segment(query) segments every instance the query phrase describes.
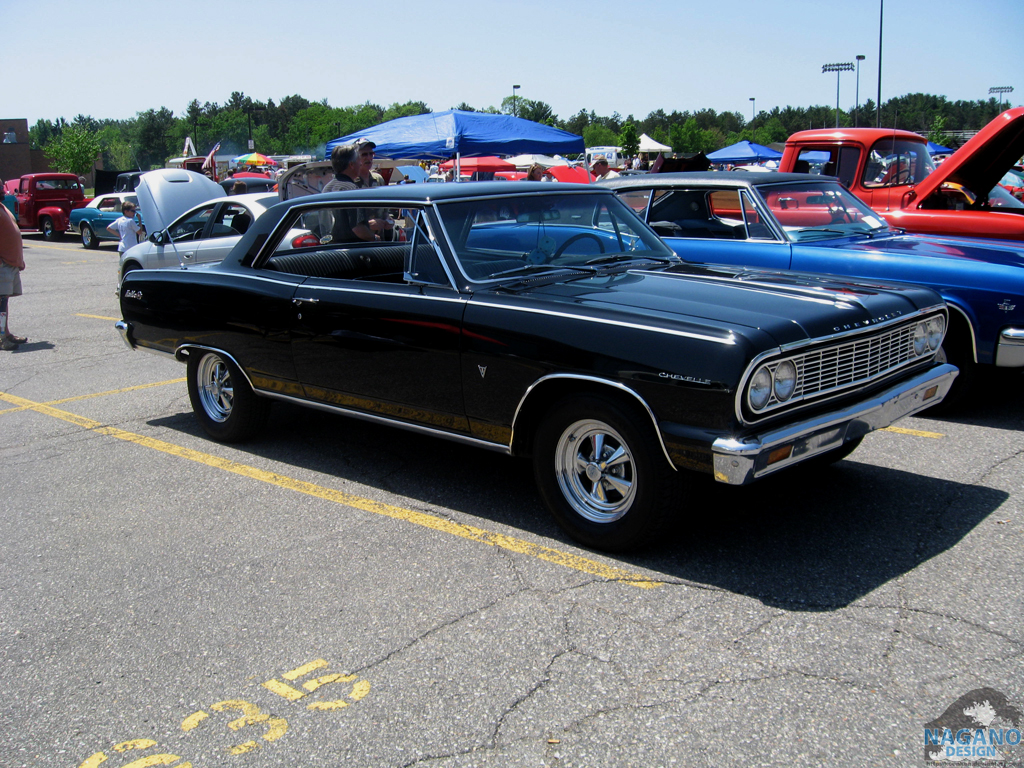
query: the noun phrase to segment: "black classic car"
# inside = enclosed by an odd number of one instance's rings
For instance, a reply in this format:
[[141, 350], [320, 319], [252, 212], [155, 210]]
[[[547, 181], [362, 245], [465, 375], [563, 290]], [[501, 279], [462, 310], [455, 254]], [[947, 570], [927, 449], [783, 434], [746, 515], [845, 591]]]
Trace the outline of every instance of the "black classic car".
[[[696, 513], [682, 492], [697, 471], [728, 484], [741, 484], [803, 462], [831, 463], [851, 453], [866, 433], [941, 401], [956, 375], [955, 367], [935, 361], [947, 321], [946, 306], [930, 289], [905, 286], [893, 288], [801, 274], [685, 264], [609, 189], [565, 184], [495, 183], [408, 185], [303, 197], [275, 205], [259, 218], [222, 263], [181, 270], [138, 270], [123, 277], [119, 329], [131, 347], [172, 355], [187, 364], [189, 397], [201, 426], [217, 441], [250, 438], [263, 423], [272, 400], [293, 402], [532, 459], [544, 504], [571, 536], [590, 546], [616, 551], [646, 542], [671, 517]], [[355, 223], [381, 226], [374, 241], [354, 241]]]

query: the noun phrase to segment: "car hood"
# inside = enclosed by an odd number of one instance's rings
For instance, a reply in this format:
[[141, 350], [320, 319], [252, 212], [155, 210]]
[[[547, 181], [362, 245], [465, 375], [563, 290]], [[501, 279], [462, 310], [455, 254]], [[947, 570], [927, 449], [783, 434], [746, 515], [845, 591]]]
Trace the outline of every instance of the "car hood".
[[1005, 111], [988, 124], [916, 186], [914, 190], [916, 201], [925, 200], [943, 183], [950, 182], [961, 184], [979, 196], [993, 188], [1007, 171], [1024, 155], [1024, 106]]
[[768, 334], [780, 346], [804, 341], [908, 316], [923, 308], [943, 303], [940, 297], [931, 290], [914, 286], [876, 286], [866, 282], [788, 272], [774, 272], [727, 266], [685, 264], [662, 270], [635, 270], [565, 282], [539, 285], [524, 293], [533, 297], [563, 302], [595, 310], [632, 314], [649, 322], [669, 322], [698, 332], [711, 326], [741, 332], [741, 328], [756, 329]]
[[139, 200], [139, 206], [145, 217], [148, 232], [154, 232], [164, 229], [178, 217], [192, 207], [212, 199], [224, 196], [224, 191], [221, 186], [204, 175], [191, 171], [179, 169], [161, 169], [148, 172], [141, 176], [135, 191]]
[[[835, 247], [869, 254], [890, 253], [900, 256], [911, 256], [985, 263], [1024, 268], [1024, 247], [1013, 241], [985, 240], [963, 237], [944, 237], [909, 235], [895, 235], [853, 241], [847, 240], [837, 243]], [[824, 244], [815, 242], [814, 247]]]

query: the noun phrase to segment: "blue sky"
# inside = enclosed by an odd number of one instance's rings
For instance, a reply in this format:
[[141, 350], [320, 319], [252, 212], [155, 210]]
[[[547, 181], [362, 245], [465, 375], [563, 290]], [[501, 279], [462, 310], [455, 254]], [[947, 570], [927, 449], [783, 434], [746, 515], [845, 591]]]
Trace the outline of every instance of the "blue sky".
[[[479, 108], [499, 105], [518, 83], [520, 96], [545, 101], [563, 119], [583, 109], [643, 117], [654, 109], [739, 111], [749, 120], [753, 96], [758, 112], [778, 106], [835, 105], [837, 76], [820, 72], [822, 65], [866, 56], [860, 68], [860, 102], [875, 96], [878, 85], [879, 0], [794, 0], [772, 3], [738, 0], [728, 3], [652, 0], [520, 0], [511, 3], [488, 0], [393, 0], [387, 3], [248, 0], [150, 2], [146, 0], [111, 7], [81, 0], [51, 0], [45, 4], [0, 0], [5, 71], [0, 93], [0, 117], [36, 120], [87, 114], [97, 118], [128, 118], [145, 109], [166, 107], [181, 115], [191, 99], [224, 103], [234, 90], [263, 101], [294, 94], [340, 106], [422, 100], [436, 111], [464, 102]], [[986, 99], [991, 86], [1014, 86], [1010, 104], [1024, 104], [1024, 2], [1016, 0], [929, 1], [885, 0], [882, 99], [918, 91], [954, 99]], [[855, 74], [842, 74], [840, 103], [844, 109], [855, 104]]]

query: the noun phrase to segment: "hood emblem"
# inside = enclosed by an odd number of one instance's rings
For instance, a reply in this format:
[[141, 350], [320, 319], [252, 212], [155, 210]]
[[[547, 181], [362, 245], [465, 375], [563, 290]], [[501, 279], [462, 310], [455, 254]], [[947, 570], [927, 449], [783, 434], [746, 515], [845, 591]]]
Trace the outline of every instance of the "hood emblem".
[[478, 370], [482, 378], [486, 377], [485, 376], [487, 371], [487, 367], [484, 365], [478, 365]]
[[1011, 303], [1011, 299], [1004, 299], [1004, 301], [996, 306], [997, 308], [1005, 312], [1009, 312], [1015, 309], [1015, 304]]

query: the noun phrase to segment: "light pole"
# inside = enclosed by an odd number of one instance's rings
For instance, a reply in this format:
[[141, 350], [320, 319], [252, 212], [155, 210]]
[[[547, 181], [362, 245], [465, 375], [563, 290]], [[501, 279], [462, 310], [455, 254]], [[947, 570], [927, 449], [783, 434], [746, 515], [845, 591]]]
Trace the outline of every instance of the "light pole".
[[513, 113], [515, 117], [518, 117], [517, 106], [517, 91], [520, 87], [520, 85], [513, 85]]
[[884, 7], [884, 0], [880, 0], [879, 42], [878, 65], [877, 95], [876, 102], [876, 128], [880, 128], [881, 91], [882, 77], [882, 51], [883, 29]]
[[752, 123], [756, 118], [756, 102], [755, 97], [749, 97], [749, 99], [752, 103]]
[[856, 55], [856, 65], [857, 69], [856, 74], [856, 86], [855, 109], [855, 123], [854, 127], [859, 127], [859, 74], [860, 62], [866, 59], [866, 55]]
[[822, 73], [836, 72], [837, 76], [836, 122], [836, 127], [839, 128], [839, 105], [840, 83], [840, 74], [844, 71], [854, 71], [854, 63], [846, 62], [844, 63], [839, 63], [827, 64], [822, 66]]
[[1012, 86], [1002, 86], [1000, 87], [990, 87], [988, 91], [989, 94], [997, 94], [997, 107], [998, 109], [997, 114], [1002, 111], [1001, 108], [1001, 95], [1004, 93], [1012, 93], [1014, 89]]

